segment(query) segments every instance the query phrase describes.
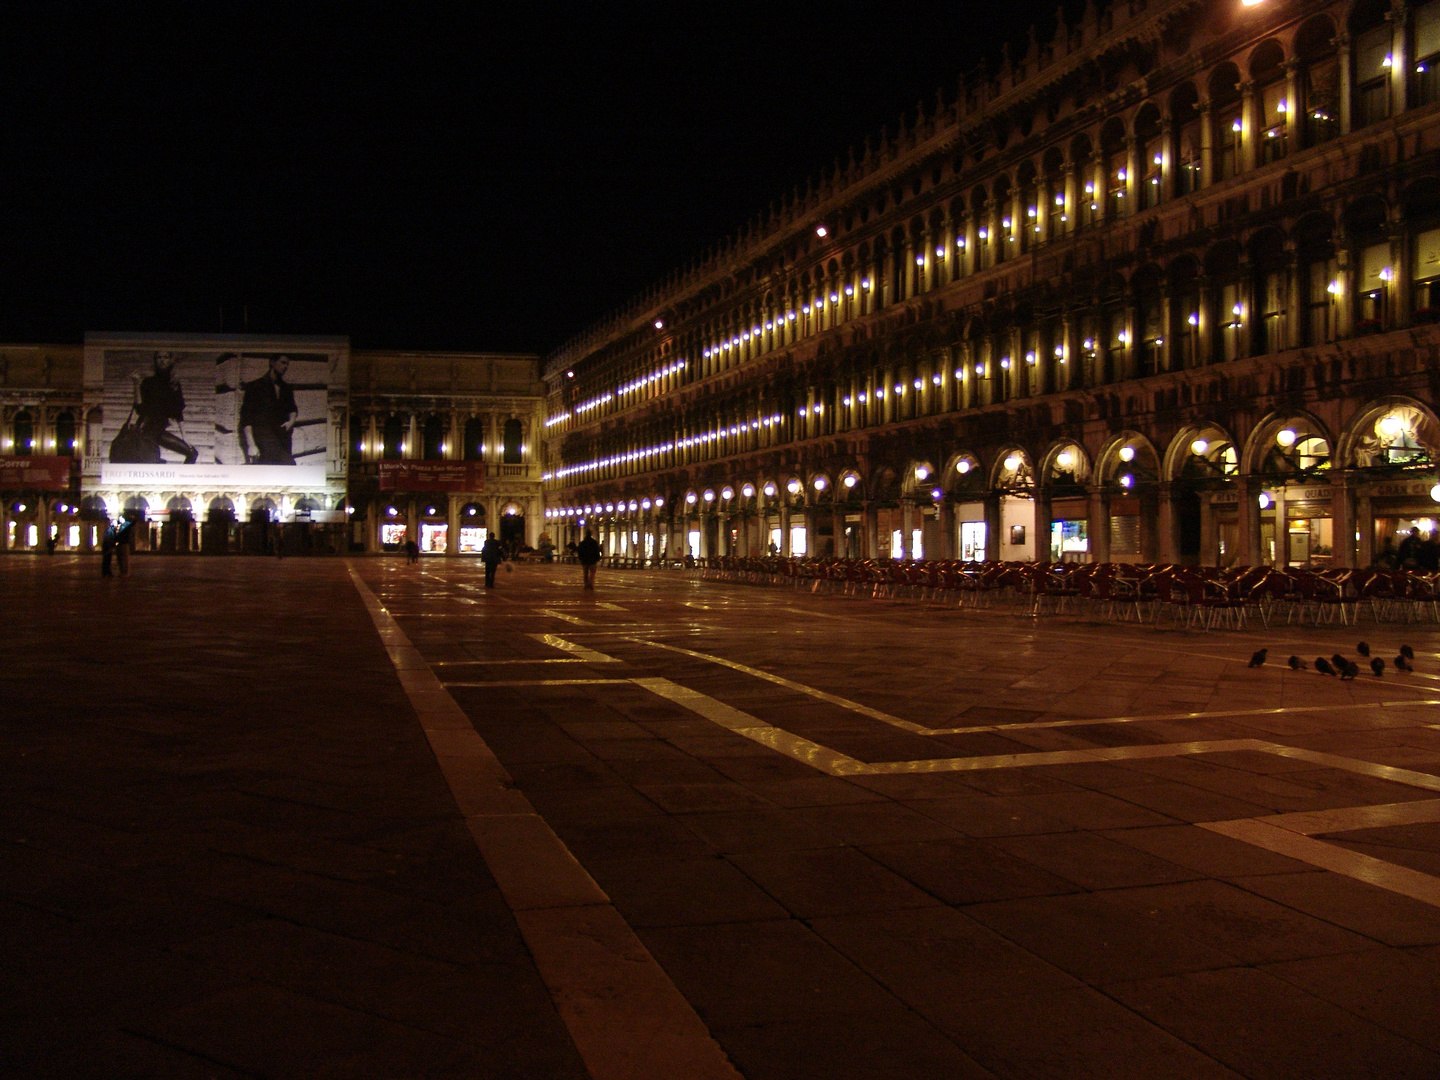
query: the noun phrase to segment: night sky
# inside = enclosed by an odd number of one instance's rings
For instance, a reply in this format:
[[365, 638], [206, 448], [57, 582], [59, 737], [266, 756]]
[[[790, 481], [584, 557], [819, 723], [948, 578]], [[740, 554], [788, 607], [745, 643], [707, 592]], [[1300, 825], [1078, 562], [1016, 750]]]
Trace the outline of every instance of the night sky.
[[986, 8], [955, 0], [945, 3], [659, 7], [500, 5], [316, 4], [10, 4], [0, 22], [0, 341], [74, 342], [86, 331], [232, 331], [347, 334], [358, 347], [546, 351], [697, 253], [837, 156], [944, 86], [951, 99], [960, 74], [1007, 37], [1023, 42], [1030, 21], [1053, 24], [1055, 3], [1019, 0]]

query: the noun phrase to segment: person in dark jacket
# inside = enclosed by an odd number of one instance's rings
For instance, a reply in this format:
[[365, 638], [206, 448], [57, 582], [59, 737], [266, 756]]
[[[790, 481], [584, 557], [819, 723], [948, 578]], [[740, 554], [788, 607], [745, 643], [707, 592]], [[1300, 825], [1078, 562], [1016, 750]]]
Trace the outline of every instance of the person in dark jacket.
[[294, 465], [293, 446], [293, 432], [299, 414], [293, 388], [283, 379], [289, 364], [288, 356], [278, 355], [270, 359], [268, 373], [245, 385], [240, 414], [241, 447], [249, 464]]
[[[134, 410], [143, 436], [158, 446], [183, 456], [185, 465], [195, 464], [200, 452], [184, 438], [184, 422], [185, 402], [182, 386], [174, 371], [174, 357], [172, 352], [163, 351], [155, 353], [152, 374], [142, 377], [139, 372], [134, 373], [135, 387]], [[168, 427], [173, 420], [179, 434]]]
[[494, 535], [488, 536], [481, 549], [480, 556], [485, 568], [485, 587], [494, 588], [496, 571], [500, 563], [505, 560], [505, 554], [503, 546]]
[[601, 547], [588, 530], [584, 537], [577, 547], [577, 558], [582, 567], [583, 587], [587, 590], [594, 590], [597, 570], [601, 557]]

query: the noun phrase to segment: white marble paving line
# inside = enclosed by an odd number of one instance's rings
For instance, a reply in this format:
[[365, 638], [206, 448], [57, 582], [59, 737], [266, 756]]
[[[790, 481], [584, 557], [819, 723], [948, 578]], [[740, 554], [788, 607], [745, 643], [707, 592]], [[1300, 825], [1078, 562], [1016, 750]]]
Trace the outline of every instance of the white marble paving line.
[[1211, 719], [1307, 712], [1348, 711], [1363, 709], [1440, 705], [1440, 698], [1416, 701], [1345, 704], [1330, 706], [1291, 706], [1091, 718], [1071, 718], [943, 728], [926, 727], [796, 681], [722, 657], [643, 638], [630, 637], [633, 642], [711, 662], [816, 698], [916, 735], [927, 736], [1012, 731], [1138, 723]]
[[561, 1017], [594, 1080], [742, 1080], [693, 1009], [597, 885], [525, 797], [393, 618], [389, 616], [351, 563], [350, 575], [384, 644], [481, 855], [507, 902]]

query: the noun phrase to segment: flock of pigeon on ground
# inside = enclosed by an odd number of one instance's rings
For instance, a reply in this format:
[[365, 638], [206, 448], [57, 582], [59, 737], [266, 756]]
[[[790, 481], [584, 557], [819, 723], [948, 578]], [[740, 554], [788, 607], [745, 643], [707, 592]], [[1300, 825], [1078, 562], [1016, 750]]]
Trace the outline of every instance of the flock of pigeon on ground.
[[[1338, 676], [1342, 680], [1354, 679], [1360, 672], [1360, 665], [1337, 652], [1331, 658], [1317, 657], [1313, 665], [1317, 673], [1329, 676]], [[1406, 673], [1414, 670], [1412, 664], [1414, 653], [1410, 645], [1401, 645], [1393, 663], [1398, 672]], [[1266, 663], [1268, 652], [1267, 648], [1261, 648], [1252, 655], [1248, 667], [1255, 668], [1262, 666]], [[1369, 659], [1369, 666], [1375, 677], [1382, 677], [1387, 666], [1383, 659], [1377, 657]], [[1288, 657], [1288, 666], [1293, 670], [1299, 671], [1308, 670], [1309, 665], [1295, 654]], [[1361, 641], [1356, 646], [1357, 653], [1362, 657], [1370, 658], [1371, 649], [1368, 643]]]

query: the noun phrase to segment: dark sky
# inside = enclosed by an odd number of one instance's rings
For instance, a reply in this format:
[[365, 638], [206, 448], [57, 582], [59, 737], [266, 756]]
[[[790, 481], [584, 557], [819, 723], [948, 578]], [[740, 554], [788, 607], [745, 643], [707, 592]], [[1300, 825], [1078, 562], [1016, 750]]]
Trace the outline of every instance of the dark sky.
[[7, 4], [0, 28], [0, 341], [78, 341], [85, 330], [239, 331], [246, 311], [252, 332], [348, 334], [357, 347], [546, 351], [718, 238], [787, 189], [943, 85], [951, 98], [959, 75], [1005, 36], [1022, 39], [1031, 18], [1053, 20], [1054, 1], [1018, 0], [979, 8], [969, 2], [714, 6], [319, 4]]

